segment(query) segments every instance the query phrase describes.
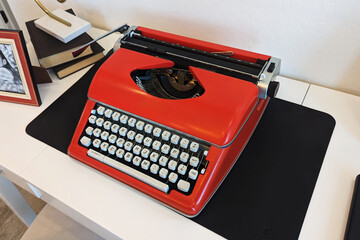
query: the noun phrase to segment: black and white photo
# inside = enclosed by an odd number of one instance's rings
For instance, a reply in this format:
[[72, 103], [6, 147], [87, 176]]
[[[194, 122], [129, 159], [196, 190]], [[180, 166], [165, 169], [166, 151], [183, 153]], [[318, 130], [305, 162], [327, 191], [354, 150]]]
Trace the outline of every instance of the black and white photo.
[[10, 44], [0, 44], [0, 91], [10, 92], [22, 94], [25, 94], [24, 87], [20, 77], [19, 71], [17, 67], [12, 48]]
[[41, 103], [35, 79], [34, 79], [31, 66], [22, 31], [16, 30], [0, 29], [0, 100], [5, 101], [25, 104], [39, 106]]

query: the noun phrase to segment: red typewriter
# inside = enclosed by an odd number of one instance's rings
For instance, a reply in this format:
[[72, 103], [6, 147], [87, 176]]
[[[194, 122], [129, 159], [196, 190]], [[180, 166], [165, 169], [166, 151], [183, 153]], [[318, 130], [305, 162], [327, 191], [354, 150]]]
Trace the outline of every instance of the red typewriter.
[[130, 26], [123, 27], [123, 37], [115, 44], [114, 52], [99, 69], [93, 79], [88, 92], [88, 99], [68, 150], [70, 156], [152, 197], [159, 202], [172, 209], [189, 217], [194, 217], [201, 211], [220, 185], [240, 155], [265, 110], [270, 97], [274, 97], [280, 85], [273, 80], [280, 70], [280, 60], [273, 57], [141, 27]]

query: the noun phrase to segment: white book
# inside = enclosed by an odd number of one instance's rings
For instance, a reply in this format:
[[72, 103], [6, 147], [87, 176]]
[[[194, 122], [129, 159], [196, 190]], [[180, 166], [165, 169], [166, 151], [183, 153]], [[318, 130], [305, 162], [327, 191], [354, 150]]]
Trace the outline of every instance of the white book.
[[34, 22], [37, 27], [42, 30], [63, 42], [66, 43], [72, 40], [77, 37], [91, 28], [91, 24], [84, 20], [61, 9], [58, 9], [51, 12], [55, 15], [71, 23], [72, 24], [70, 27], [54, 19], [47, 15], [45, 15]]

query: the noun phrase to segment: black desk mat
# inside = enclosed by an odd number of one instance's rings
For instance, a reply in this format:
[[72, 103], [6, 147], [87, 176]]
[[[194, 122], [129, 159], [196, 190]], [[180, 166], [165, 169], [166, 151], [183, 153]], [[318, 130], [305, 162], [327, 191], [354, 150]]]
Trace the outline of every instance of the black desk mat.
[[[298, 238], [302, 225], [334, 126], [336, 122], [330, 115], [278, 99], [271, 99], [268, 106], [251, 139], [226, 179], [201, 213], [192, 220], [228, 239], [263, 240], [289, 240]], [[94, 74], [105, 59], [99, 62], [51, 105], [27, 126], [26, 133], [67, 154], [67, 149], [86, 101], [88, 87]]]

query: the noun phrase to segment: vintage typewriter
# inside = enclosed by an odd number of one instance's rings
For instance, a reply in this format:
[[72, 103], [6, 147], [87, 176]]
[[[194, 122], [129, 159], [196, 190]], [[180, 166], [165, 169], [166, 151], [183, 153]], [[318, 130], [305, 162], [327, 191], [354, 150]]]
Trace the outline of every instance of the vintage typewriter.
[[189, 217], [196, 216], [205, 206], [233, 166], [253, 132], [266, 107], [270, 97], [275, 96], [279, 85], [273, 78], [279, 73], [280, 60], [269, 56], [189, 38], [142, 27], [126, 26], [122, 36], [115, 45], [114, 52], [102, 65], [94, 76], [88, 92], [88, 99], [68, 150], [70, 156], [115, 178], [154, 198], [161, 203]]

